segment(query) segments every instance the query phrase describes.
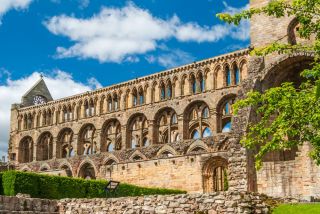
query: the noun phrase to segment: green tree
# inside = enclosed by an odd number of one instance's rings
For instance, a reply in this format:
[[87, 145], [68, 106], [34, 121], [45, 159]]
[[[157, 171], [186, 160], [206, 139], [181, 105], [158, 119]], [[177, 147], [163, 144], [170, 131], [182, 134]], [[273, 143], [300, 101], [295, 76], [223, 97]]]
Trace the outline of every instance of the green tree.
[[320, 56], [320, 0], [293, 0], [289, 1], [279, 0], [273, 0], [265, 6], [258, 8], [252, 8], [235, 15], [225, 14], [218, 14], [217, 16], [228, 23], [238, 25], [242, 19], [249, 19], [256, 14], [262, 14], [279, 18], [286, 16], [292, 16], [296, 18], [300, 26], [298, 32], [300, 37], [306, 39], [314, 38], [307, 44], [297, 44], [293, 45], [276, 42], [264, 47], [257, 47], [250, 53], [259, 56], [267, 55], [275, 52], [281, 54], [291, 54], [297, 52], [310, 52], [314, 53], [314, 61], [309, 69], [304, 70], [301, 75], [305, 81], [297, 88], [291, 83], [284, 83], [279, 87], [271, 88], [262, 93], [256, 91], [252, 91], [247, 94], [246, 98], [238, 101], [234, 105], [236, 115], [241, 108], [248, 107], [255, 109], [259, 119], [256, 123], [249, 124], [247, 134], [241, 139], [241, 143], [246, 147], [252, 149], [258, 149], [255, 156], [256, 162], [256, 168], [260, 169], [263, 156], [269, 152], [289, 149], [300, 145], [305, 142], [309, 142], [312, 146], [311, 156], [319, 166], [320, 162], [320, 66], [319, 62]]

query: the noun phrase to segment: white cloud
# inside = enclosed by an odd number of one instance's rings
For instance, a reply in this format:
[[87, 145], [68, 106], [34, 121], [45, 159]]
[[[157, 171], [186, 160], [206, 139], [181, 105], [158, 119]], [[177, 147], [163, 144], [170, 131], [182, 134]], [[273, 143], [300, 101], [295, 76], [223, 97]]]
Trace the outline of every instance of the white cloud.
[[[39, 80], [40, 74], [39, 72], [35, 72], [30, 75], [16, 80], [12, 80], [8, 75], [4, 84], [0, 84], [0, 116], [1, 120], [0, 127], [0, 156], [4, 155], [7, 156], [7, 151], [9, 135], [10, 111], [11, 104], [21, 102], [21, 98], [24, 94], [27, 91]], [[55, 70], [52, 75], [47, 76], [46, 75], [44, 79], [54, 99], [56, 99], [80, 93], [92, 90], [101, 87], [101, 85], [96, 79], [92, 78], [88, 79], [87, 83], [76, 82], [70, 74], [60, 70]], [[6, 72], [4, 76], [8, 74], [4, 69], [2, 73]]]
[[83, 19], [65, 15], [55, 16], [44, 23], [48, 30], [54, 34], [64, 36], [70, 39], [75, 44], [70, 47], [57, 47], [57, 57], [63, 58], [72, 57], [77, 57], [82, 59], [91, 58], [99, 60], [101, 62], [121, 62], [131, 56], [146, 53], [157, 49], [160, 41], [164, 42], [170, 39], [176, 39], [181, 42], [216, 42], [228, 36], [232, 37], [233, 39], [244, 40], [248, 39], [247, 34], [243, 33], [249, 30], [247, 25], [240, 25], [241, 30], [234, 26], [225, 24], [220, 24], [212, 26], [202, 26], [193, 22], [184, 23], [175, 15], [168, 19], [162, 19], [154, 16], [147, 10], [138, 7], [130, 3], [122, 8], [103, 8], [100, 12], [87, 19]]
[[1, 17], [7, 12], [12, 9], [19, 10], [26, 9], [32, 1], [33, 0], [1, 0], [0, 3], [0, 25], [1, 23]]
[[239, 8], [233, 7], [227, 4], [227, 2], [223, 1], [223, 5], [225, 6], [224, 11], [223, 9], [222, 13], [227, 13], [233, 15], [241, 12], [241, 11], [249, 9], [249, 4], [248, 4], [243, 7]]
[[181, 50], [177, 49], [178, 50], [171, 50], [166, 53], [163, 53], [156, 56], [154, 55], [147, 56], [146, 59], [149, 63], [157, 63], [166, 68], [170, 68], [179, 66], [184, 64], [193, 62], [195, 59], [195, 57], [194, 57], [190, 54]]

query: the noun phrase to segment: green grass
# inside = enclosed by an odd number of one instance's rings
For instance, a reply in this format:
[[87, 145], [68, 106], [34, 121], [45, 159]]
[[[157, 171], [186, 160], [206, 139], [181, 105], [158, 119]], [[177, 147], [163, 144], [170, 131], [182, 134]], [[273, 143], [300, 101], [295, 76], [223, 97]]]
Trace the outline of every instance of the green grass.
[[284, 204], [280, 205], [274, 209], [272, 213], [275, 214], [320, 214], [320, 203], [315, 203], [317, 204]]

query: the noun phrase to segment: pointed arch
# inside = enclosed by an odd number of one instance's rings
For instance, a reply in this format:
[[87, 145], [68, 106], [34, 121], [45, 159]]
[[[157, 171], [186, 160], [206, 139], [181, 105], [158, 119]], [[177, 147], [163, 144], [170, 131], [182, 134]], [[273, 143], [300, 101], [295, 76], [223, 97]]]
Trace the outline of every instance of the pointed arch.
[[129, 160], [134, 161], [143, 160], [147, 160], [147, 158], [141, 151], [137, 150], [129, 157]]
[[167, 144], [165, 145], [158, 151], [156, 156], [159, 157], [168, 157], [177, 156], [178, 154], [178, 153], [174, 148]]

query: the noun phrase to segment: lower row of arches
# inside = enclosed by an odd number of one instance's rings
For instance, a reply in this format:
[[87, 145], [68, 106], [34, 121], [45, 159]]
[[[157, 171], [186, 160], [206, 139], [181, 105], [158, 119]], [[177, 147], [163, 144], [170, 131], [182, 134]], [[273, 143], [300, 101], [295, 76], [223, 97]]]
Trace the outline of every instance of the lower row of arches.
[[[224, 158], [218, 156], [216, 157], [212, 157], [203, 163], [202, 168], [202, 172], [203, 192], [207, 193], [212, 192], [220, 191], [224, 191], [228, 190], [229, 185], [228, 174], [228, 161]], [[91, 179], [95, 179], [99, 177], [99, 170], [92, 161], [85, 161], [81, 163], [76, 172], [73, 171], [71, 165], [67, 163], [62, 164], [57, 171], [59, 171], [59, 175], [64, 176], [73, 177], [77, 177], [90, 180]], [[111, 167], [117, 164], [113, 159], [109, 159], [104, 165], [107, 169], [107, 174]], [[39, 171], [42, 172], [50, 171], [50, 167], [47, 163], [41, 166]], [[29, 167], [24, 167], [21, 171], [30, 171]], [[106, 174], [104, 178], [109, 178]]]

